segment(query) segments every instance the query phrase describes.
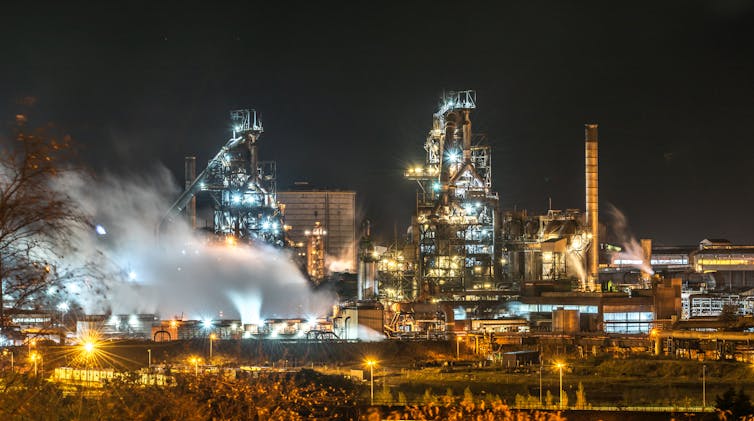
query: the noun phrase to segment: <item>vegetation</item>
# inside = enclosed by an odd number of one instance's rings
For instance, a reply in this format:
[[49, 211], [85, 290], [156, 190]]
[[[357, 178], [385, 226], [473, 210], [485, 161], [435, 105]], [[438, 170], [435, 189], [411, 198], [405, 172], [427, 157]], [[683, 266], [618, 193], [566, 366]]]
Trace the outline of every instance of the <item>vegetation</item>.
[[355, 390], [342, 387], [347, 384], [341, 379], [303, 370], [294, 374], [289, 373], [262, 375], [256, 378], [229, 379], [218, 376], [178, 376], [173, 387], [143, 386], [137, 382], [135, 377], [118, 380], [106, 385], [103, 393], [93, 394], [84, 390], [69, 390], [46, 381], [24, 376], [5, 377], [0, 385], [0, 419], [7, 420], [21, 419], [138, 420], [200, 420], [223, 419], [280, 420], [312, 418], [325, 419], [353, 419], [353, 409], [356, 405]]
[[737, 392], [731, 387], [722, 394], [716, 397], [716, 407], [720, 414], [725, 419], [730, 419], [737, 420], [754, 414], [754, 407], [753, 407], [749, 396], [744, 393], [742, 388]]
[[428, 389], [428, 400], [425, 404], [400, 407], [373, 407], [359, 406], [357, 399], [358, 389], [336, 376], [325, 376], [309, 370], [302, 370], [296, 373], [272, 373], [236, 379], [231, 379], [220, 376], [179, 376], [172, 387], [144, 386], [137, 382], [136, 375], [109, 383], [100, 391], [65, 388], [38, 378], [16, 375], [0, 378], [0, 419], [7, 420], [46, 419], [110, 420], [216, 420], [239, 419], [257, 420], [342, 419], [376, 420], [380, 419], [515, 420], [562, 421], [558, 413], [516, 411], [509, 408], [495, 395], [485, 399], [476, 399], [468, 392], [459, 403], [452, 399], [437, 400]]
[[[64, 261], [64, 255], [76, 246], [70, 241], [73, 230], [87, 223], [87, 216], [67, 194], [60, 184], [66, 175], [76, 171], [71, 165], [71, 141], [69, 137], [52, 135], [49, 128], [27, 132], [25, 128], [26, 118], [22, 115], [17, 115], [16, 128], [12, 136], [0, 141], [0, 280], [0, 294], [11, 309], [43, 306], [48, 304], [55, 290], [63, 288], [62, 283], [80, 269]], [[0, 330], [5, 326], [4, 310], [0, 306]]]

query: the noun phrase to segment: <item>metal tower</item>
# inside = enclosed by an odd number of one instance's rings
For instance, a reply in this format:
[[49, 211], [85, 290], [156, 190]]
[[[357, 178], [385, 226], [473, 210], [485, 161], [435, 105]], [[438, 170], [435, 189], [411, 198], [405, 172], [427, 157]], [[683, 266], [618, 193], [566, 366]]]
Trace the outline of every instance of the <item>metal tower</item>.
[[305, 233], [308, 239], [307, 244], [307, 272], [309, 276], [314, 282], [318, 284], [324, 279], [326, 275], [324, 238], [327, 234], [327, 232], [318, 220], [311, 230], [306, 230]]
[[273, 162], [259, 162], [257, 142], [263, 131], [262, 123], [256, 111], [243, 109], [231, 111], [232, 136], [202, 172], [193, 180], [186, 180], [187, 188], [171, 207], [161, 222], [161, 226], [185, 210], [195, 196], [205, 193], [211, 198], [213, 209], [213, 228], [216, 235], [227, 238], [230, 242], [237, 241], [246, 242], [259, 241], [279, 246], [285, 245], [283, 213], [276, 200], [275, 181], [275, 166]]
[[425, 164], [408, 169], [405, 177], [418, 182], [417, 207], [412, 229], [418, 265], [416, 275], [420, 290], [414, 292], [421, 298], [438, 297], [447, 299], [470, 292], [499, 289], [496, 281], [499, 270], [499, 252], [496, 242], [498, 203], [498, 194], [492, 191], [491, 180], [492, 171], [490, 147], [484, 143], [485, 138], [472, 135], [470, 115], [472, 110], [476, 108], [476, 95], [474, 91], [459, 91], [444, 94], [438, 110], [434, 115], [433, 124], [424, 146], [426, 153]]

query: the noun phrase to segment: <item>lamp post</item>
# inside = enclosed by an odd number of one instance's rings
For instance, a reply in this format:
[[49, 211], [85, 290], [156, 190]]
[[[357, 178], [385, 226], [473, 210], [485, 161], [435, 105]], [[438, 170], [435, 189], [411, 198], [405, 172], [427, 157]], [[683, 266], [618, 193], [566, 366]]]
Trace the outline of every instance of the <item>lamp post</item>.
[[370, 405], [374, 405], [374, 374], [373, 369], [376, 362], [373, 360], [367, 360], [367, 364], [370, 368], [370, 384], [371, 382], [370, 391]]
[[702, 379], [702, 387], [703, 385], [702, 394], [703, 405], [702, 407], [703, 411], [706, 407], [706, 364], [703, 364]]
[[194, 364], [195, 368], [195, 377], [198, 377], [198, 363], [199, 359], [196, 357], [191, 357], [189, 360], [189, 362]]
[[86, 359], [87, 371], [86, 380], [91, 382], [91, 364], [94, 353], [96, 348], [96, 344], [93, 340], [89, 339], [84, 342], [82, 346], [84, 354]]
[[562, 410], [563, 407], [563, 386], [562, 382], [563, 376], [563, 367], [566, 365], [562, 362], [558, 362], [554, 365], [559, 369], [559, 389], [560, 387], [559, 394], [559, 405]]
[[461, 358], [460, 357], [460, 344], [462, 340], [462, 339], [459, 335], [457, 338], [457, 359]]
[[37, 352], [35, 351], [30, 355], [30, 359], [31, 359], [34, 365], [34, 373], [35, 377], [37, 376], [38, 372], [38, 370], [37, 361], [39, 357]]
[[151, 349], [149, 349], [147, 350], [148, 354], [148, 368], [152, 369], [151, 368]]

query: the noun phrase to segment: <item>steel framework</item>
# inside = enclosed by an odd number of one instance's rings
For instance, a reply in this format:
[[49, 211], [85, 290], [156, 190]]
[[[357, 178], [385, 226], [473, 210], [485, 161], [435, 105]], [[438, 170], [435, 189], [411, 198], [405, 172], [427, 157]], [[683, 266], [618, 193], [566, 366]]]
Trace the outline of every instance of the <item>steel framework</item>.
[[474, 91], [458, 91], [444, 94], [438, 110], [434, 115], [433, 124], [424, 145], [426, 156], [424, 165], [414, 166], [405, 172], [406, 177], [418, 183], [416, 214], [413, 225], [413, 240], [418, 258], [416, 276], [420, 290], [414, 292], [419, 298], [434, 297], [447, 298], [458, 293], [498, 289], [499, 258], [500, 252], [496, 246], [497, 219], [499, 198], [492, 190], [491, 151], [484, 136], [472, 136], [470, 116], [472, 110], [476, 108], [476, 95]]
[[213, 207], [213, 229], [215, 234], [233, 241], [251, 242], [258, 241], [279, 246], [285, 245], [284, 219], [282, 211], [276, 199], [276, 168], [274, 162], [259, 162], [257, 142], [264, 130], [261, 120], [255, 110], [244, 109], [231, 111], [232, 136], [198, 176], [188, 184], [186, 189], [171, 207], [161, 222], [161, 230], [167, 221], [173, 220], [177, 215], [184, 211], [193, 198], [201, 193], [206, 194], [211, 198]]

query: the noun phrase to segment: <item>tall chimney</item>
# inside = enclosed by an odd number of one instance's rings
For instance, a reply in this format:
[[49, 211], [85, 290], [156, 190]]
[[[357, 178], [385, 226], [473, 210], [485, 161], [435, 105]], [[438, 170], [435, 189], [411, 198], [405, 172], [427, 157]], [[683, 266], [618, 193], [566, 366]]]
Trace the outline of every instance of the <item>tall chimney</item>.
[[599, 210], [598, 203], [598, 124], [585, 124], [585, 180], [586, 192], [585, 196], [586, 200], [586, 221], [589, 226], [591, 235], [591, 244], [589, 254], [587, 260], [587, 289], [591, 291], [595, 289], [595, 284], [599, 282], [599, 241], [598, 232], [599, 228], [598, 215]]
[[[185, 189], [189, 189], [196, 178], [196, 158], [193, 156], [185, 156]], [[191, 228], [196, 229], [196, 198], [194, 194], [186, 207], [186, 215]]]

